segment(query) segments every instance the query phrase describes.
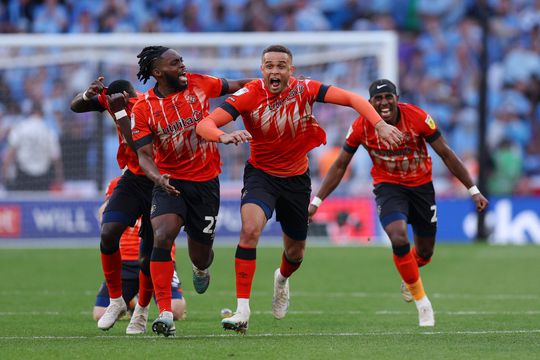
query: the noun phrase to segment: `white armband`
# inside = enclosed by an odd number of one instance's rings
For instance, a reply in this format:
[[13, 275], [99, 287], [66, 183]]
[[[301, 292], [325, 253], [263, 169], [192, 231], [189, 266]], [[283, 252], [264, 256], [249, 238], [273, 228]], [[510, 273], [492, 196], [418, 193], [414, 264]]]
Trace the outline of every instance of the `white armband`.
[[85, 91], [82, 96], [83, 100], [88, 101], [91, 99], [87, 96], [87, 91]]
[[468, 191], [471, 197], [472, 196], [473, 196], [477, 194], [480, 194], [480, 192], [477, 186], [475, 185], [474, 185], [468, 189]]
[[316, 196], [312, 199], [310, 204], [316, 207], [319, 207], [321, 205], [322, 201], [323, 200]]
[[128, 116], [126, 111], [127, 110], [124, 109], [120, 110], [114, 113], [114, 115], [117, 120], [121, 118], [126, 117]]

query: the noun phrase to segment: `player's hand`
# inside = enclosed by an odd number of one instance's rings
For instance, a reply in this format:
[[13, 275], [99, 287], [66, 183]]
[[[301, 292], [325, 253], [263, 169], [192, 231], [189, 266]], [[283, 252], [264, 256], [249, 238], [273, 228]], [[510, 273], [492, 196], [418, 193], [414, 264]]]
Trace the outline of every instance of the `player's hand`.
[[168, 174], [162, 174], [159, 179], [158, 181], [158, 185], [162, 187], [168, 194], [174, 196], [179, 196], [181, 192], [177, 190], [174, 186], [170, 184], [170, 175]]
[[314, 204], [310, 204], [308, 207], [308, 223], [311, 223], [313, 221], [313, 217], [317, 211], [318, 209], [318, 207], [313, 205]]
[[380, 121], [376, 124], [375, 128], [379, 136], [385, 145], [391, 147], [396, 147], [403, 142], [403, 134], [400, 130], [393, 126], [388, 124], [384, 121]]
[[487, 207], [489, 203], [489, 201], [480, 193], [473, 196], [472, 197], [472, 198], [475, 203], [477, 212], [483, 212]]
[[232, 144], [230, 143], [237, 145], [240, 143], [245, 143], [249, 142], [252, 138], [251, 134], [248, 131], [244, 130], [238, 130], [231, 133], [227, 133], [223, 134], [219, 137], [219, 141], [224, 144]]
[[104, 78], [103, 76], [99, 76], [96, 80], [94, 80], [85, 93], [88, 98], [90, 98], [99, 94], [106, 88], [104, 84], [103, 83]]
[[107, 95], [107, 101], [109, 105], [109, 107], [112, 113], [125, 109], [125, 108], [129, 102], [130, 97], [128, 93], [124, 91], [123, 93], [116, 93], [111, 95]]

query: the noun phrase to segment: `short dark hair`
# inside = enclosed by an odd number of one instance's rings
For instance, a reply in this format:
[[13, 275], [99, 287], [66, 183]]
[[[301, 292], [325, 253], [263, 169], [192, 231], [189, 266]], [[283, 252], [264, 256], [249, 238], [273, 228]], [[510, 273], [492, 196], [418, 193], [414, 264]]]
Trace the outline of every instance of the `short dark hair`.
[[137, 55], [139, 68], [139, 72], [137, 74], [137, 78], [145, 84], [150, 77], [153, 69], [153, 65], [154, 61], [160, 57], [164, 52], [170, 49], [170, 48], [162, 46], [147, 46]]
[[292, 62], [293, 57], [292, 53], [290, 49], [282, 45], [271, 45], [269, 46], [263, 50], [262, 55], [263, 58], [265, 54], [269, 52], [280, 52], [288, 54]]
[[120, 79], [119, 79], [112, 82], [111, 82], [107, 88], [107, 94], [111, 94], [122, 93], [125, 91], [132, 97], [136, 96], [136, 92], [132, 84], [128, 80]]
[[387, 79], [379, 79], [372, 82], [369, 87], [369, 92], [370, 98], [371, 98], [378, 94], [383, 93], [391, 93], [395, 95], [398, 95], [397, 89], [396, 85], [389, 80]]

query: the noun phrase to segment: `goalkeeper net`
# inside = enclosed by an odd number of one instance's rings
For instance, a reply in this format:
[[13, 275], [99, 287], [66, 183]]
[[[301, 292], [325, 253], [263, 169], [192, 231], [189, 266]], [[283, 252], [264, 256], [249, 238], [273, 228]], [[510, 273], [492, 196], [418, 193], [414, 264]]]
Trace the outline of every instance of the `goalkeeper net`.
[[[10, 133], [20, 122], [29, 118], [38, 108], [46, 126], [53, 135], [51, 142], [57, 141], [59, 157], [63, 169], [61, 188], [68, 192], [84, 193], [94, 196], [96, 191], [101, 191], [110, 179], [122, 173], [116, 163], [117, 138], [113, 122], [107, 115], [91, 114], [76, 114], [70, 111], [70, 101], [76, 94], [85, 90], [94, 79], [103, 74], [106, 84], [117, 79], [129, 79], [139, 91], [146, 91], [153, 83], [152, 78], [145, 86], [136, 79], [138, 69], [136, 56], [145, 45], [164, 45], [178, 50], [190, 72], [203, 73], [233, 79], [260, 77], [261, 52], [267, 45], [282, 44], [290, 48], [294, 55], [295, 75], [313, 78], [329, 85], [336, 85], [367, 97], [367, 89], [370, 82], [383, 76], [397, 82], [397, 36], [392, 32], [378, 32], [262, 33], [119, 34], [79, 35], [0, 35], [0, 151], [5, 154], [11, 141]], [[315, 106], [315, 114], [327, 132], [329, 144], [341, 141], [356, 114], [350, 109], [323, 104]], [[34, 144], [35, 157], [18, 154], [12, 162], [3, 167], [3, 185], [10, 191], [17, 180], [18, 170], [25, 167], [21, 162], [45, 161], [47, 166], [40, 167], [33, 164], [33, 175], [41, 175], [45, 167], [56, 180], [54, 161], [48, 159], [38, 145]], [[228, 185], [236, 189], [241, 182], [243, 165], [248, 156], [247, 145], [223, 149], [223, 173], [221, 180], [226, 194]], [[241, 120], [227, 126], [238, 128], [242, 127]], [[211, 106], [217, 106], [223, 99], [216, 99]], [[316, 159], [312, 159], [312, 169], [317, 167]], [[309, 156], [318, 157], [320, 149]], [[44, 188], [36, 186], [27, 190], [39, 190]]]

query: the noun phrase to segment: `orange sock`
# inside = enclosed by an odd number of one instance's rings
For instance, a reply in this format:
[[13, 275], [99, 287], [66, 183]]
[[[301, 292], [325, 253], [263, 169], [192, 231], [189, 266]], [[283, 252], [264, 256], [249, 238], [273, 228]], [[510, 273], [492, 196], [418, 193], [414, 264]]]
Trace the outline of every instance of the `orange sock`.
[[158, 304], [159, 312], [167, 311], [172, 312], [172, 307], [171, 303], [172, 299], [171, 286], [174, 270], [174, 266], [172, 260], [168, 261], [151, 261], [150, 264], [151, 276], [153, 283], [155, 292], [156, 300]]
[[122, 262], [121, 255], [119, 250], [118, 250], [111, 254], [104, 254], [102, 251], [101, 255], [102, 267], [110, 298], [117, 298], [122, 296], [122, 282], [121, 278], [122, 272]]
[[144, 307], [148, 306], [151, 300], [153, 292], [153, 285], [152, 281], [151, 276], [147, 275], [140, 271], [139, 274], [139, 291], [138, 302], [141, 307]]
[[256, 259], [250, 260], [235, 258], [236, 287], [237, 298], [249, 299], [251, 291], [252, 283], [254, 275], [256, 268]]
[[398, 256], [394, 254], [393, 259], [396, 267], [402, 278], [409, 289], [414, 299], [418, 300], [425, 296], [425, 294], [422, 283], [419, 273], [418, 265], [411, 251], [403, 256]]
[[286, 278], [290, 277], [300, 266], [302, 261], [296, 262], [294, 263], [288, 260], [285, 255], [285, 251], [282, 256], [282, 259], [280, 267], [280, 274]]
[[415, 283], [411, 284], [406, 283], [406, 285], [414, 299], [415, 300], [417, 301], [421, 299], [426, 296], [421, 278], [419, 278]]
[[427, 259], [425, 259], [419, 256], [417, 252], [416, 247], [413, 247], [411, 251], [419, 267], [421, 267], [428, 264], [431, 260], [431, 257]]

